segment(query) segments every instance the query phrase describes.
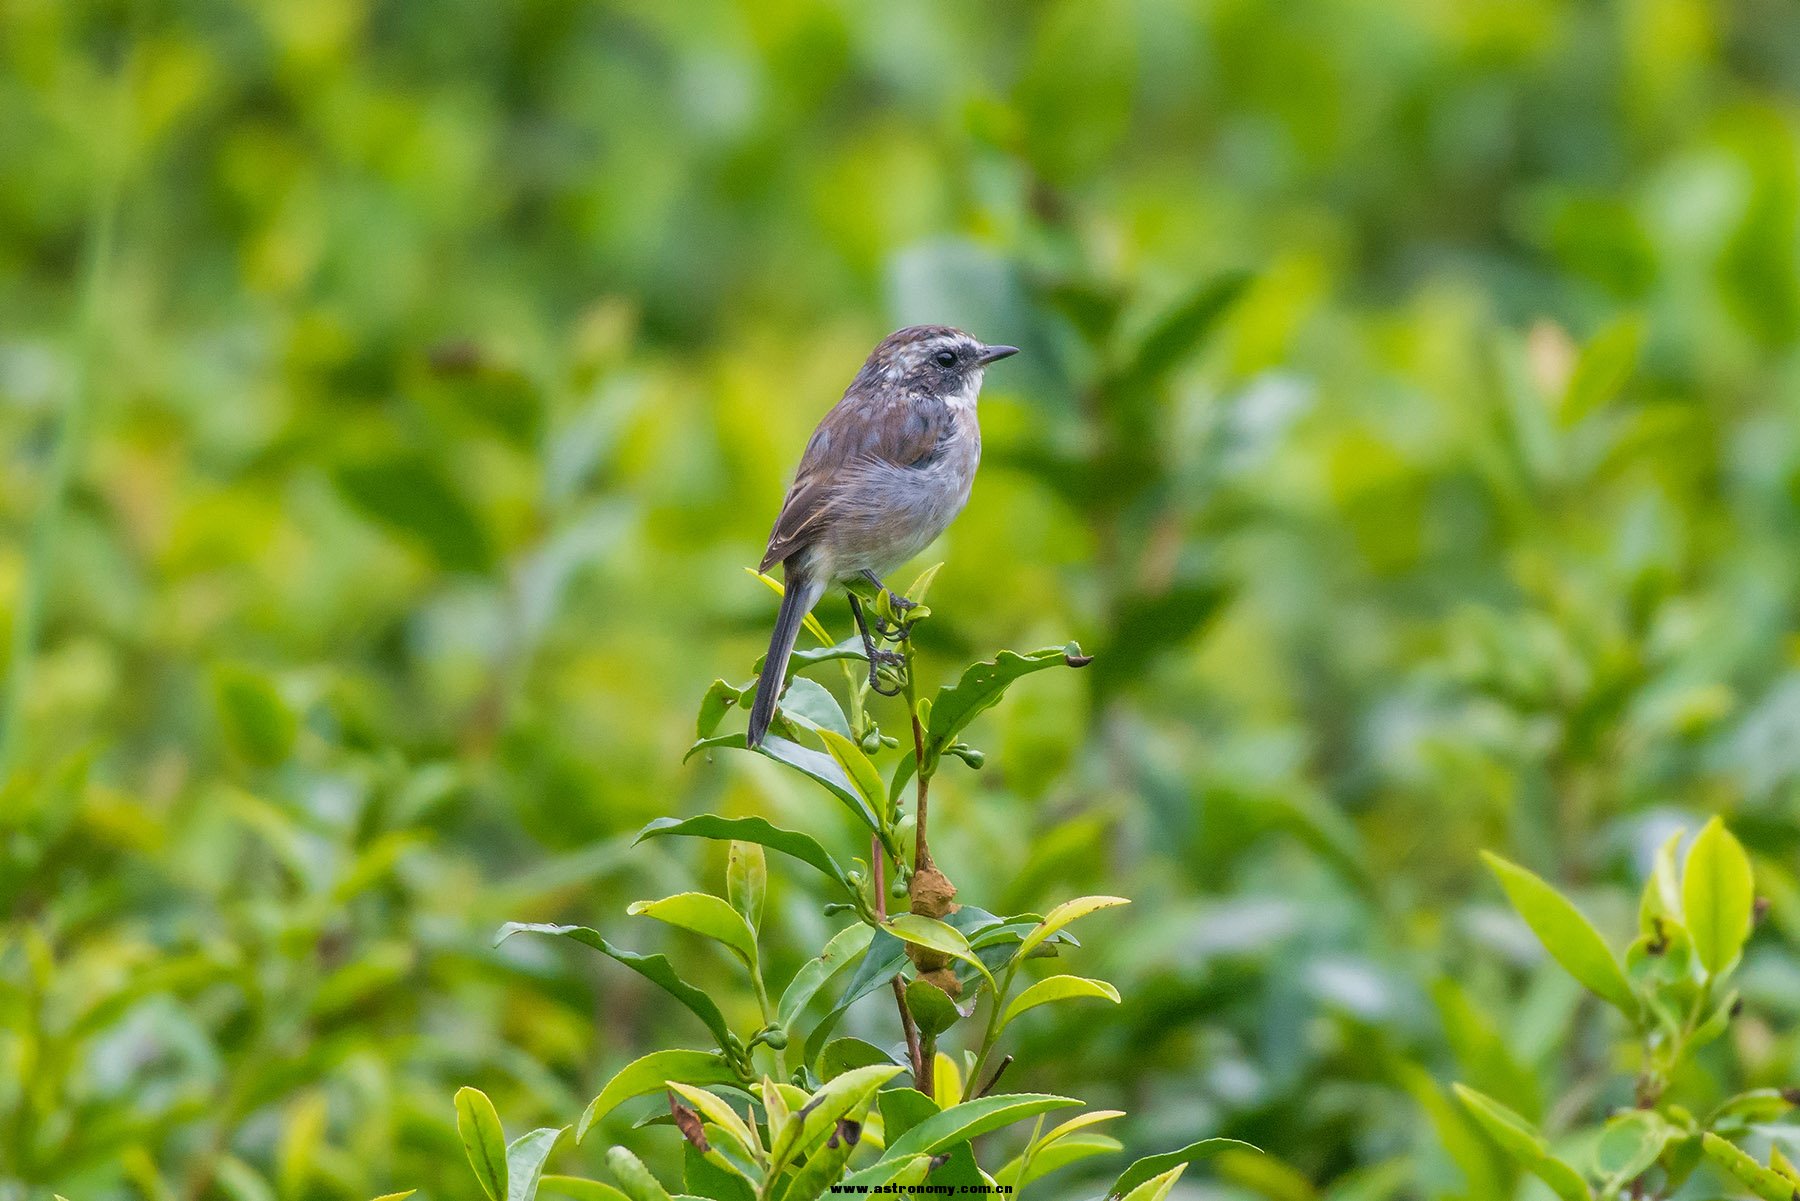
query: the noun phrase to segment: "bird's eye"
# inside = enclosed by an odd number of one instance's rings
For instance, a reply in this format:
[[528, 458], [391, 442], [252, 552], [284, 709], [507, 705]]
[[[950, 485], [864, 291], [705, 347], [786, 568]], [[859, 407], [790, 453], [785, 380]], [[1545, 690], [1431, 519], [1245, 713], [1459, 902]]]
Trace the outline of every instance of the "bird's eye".
[[947, 350], [941, 350], [934, 356], [937, 363], [941, 366], [946, 368], [954, 366], [956, 360], [956, 356], [954, 352]]

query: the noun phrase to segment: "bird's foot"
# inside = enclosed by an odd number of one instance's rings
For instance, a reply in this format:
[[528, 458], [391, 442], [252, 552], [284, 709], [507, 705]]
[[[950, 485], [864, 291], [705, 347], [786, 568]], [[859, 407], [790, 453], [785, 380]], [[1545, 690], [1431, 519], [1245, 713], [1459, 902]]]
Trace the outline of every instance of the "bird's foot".
[[[888, 697], [897, 696], [904, 688], [907, 657], [899, 652], [871, 648], [869, 654], [869, 686], [876, 694]], [[891, 688], [882, 686], [881, 671], [883, 667], [893, 668], [895, 672], [895, 681]]]
[[[874, 628], [877, 635], [886, 641], [897, 643], [907, 641], [916, 622], [901, 620], [890, 622], [877, 612], [873, 617]], [[905, 613], [918, 607], [918, 603], [903, 596], [884, 589], [888, 609], [896, 615]]]

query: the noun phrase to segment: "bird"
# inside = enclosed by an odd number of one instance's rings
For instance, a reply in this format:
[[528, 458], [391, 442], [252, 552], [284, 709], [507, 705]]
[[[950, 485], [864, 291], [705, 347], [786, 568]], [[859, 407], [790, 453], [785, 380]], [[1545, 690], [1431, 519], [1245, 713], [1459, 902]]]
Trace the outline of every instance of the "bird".
[[[841, 398], [815, 428], [773, 527], [759, 569], [766, 574], [777, 562], [783, 566], [784, 591], [749, 716], [747, 746], [762, 744], [776, 711], [801, 623], [832, 586], [865, 580], [886, 596], [896, 614], [913, 605], [887, 588], [880, 578], [920, 552], [944, 531], [967, 503], [979, 461], [982, 441], [975, 407], [987, 367], [1019, 352], [1015, 346], [984, 343], [959, 329], [944, 325], [914, 325], [889, 334], [873, 350]], [[877, 668], [900, 657], [877, 649], [855, 591], [849, 591], [850, 606], [869, 658], [871, 685], [880, 692]], [[884, 636], [893, 631], [876, 622]]]

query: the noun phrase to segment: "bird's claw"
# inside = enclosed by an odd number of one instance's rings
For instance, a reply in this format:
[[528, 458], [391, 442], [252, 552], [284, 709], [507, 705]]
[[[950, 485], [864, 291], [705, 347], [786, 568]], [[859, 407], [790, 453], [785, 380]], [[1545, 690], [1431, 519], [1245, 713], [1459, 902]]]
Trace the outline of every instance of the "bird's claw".
[[880, 668], [886, 666], [895, 668], [900, 672], [904, 672], [906, 665], [906, 657], [898, 652], [872, 649], [869, 658], [869, 685], [872, 691], [884, 697], [894, 697], [904, 690], [904, 677], [897, 679], [891, 689], [883, 686], [880, 677]]
[[[907, 640], [915, 623], [908, 621], [889, 622], [878, 613], [873, 615], [874, 630], [883, 640], [897, 643]], [[884, 589], [884, 593], [890, 610], [897, 614], [904, 613], [918, 607], [918, 603], [900, 595]]]

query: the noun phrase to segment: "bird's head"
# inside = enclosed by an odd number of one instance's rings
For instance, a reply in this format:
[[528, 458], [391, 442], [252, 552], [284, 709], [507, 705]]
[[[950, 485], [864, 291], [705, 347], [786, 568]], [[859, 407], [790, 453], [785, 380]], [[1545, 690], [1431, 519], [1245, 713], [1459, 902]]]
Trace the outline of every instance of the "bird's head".
[[900, 329], [879, 343], [866, 361], [853, 387], [901, 387], [907, 390], [932, 395], [951, 403], [974, 403], [987, 365], [1019, 352], [1015, 346], [985, 344], [959, 329], [940, 325], [920, 325]]

